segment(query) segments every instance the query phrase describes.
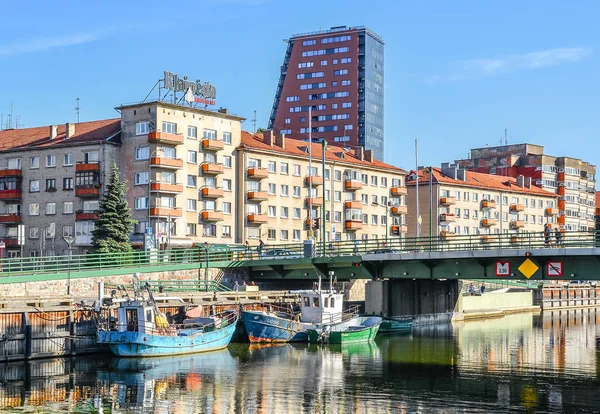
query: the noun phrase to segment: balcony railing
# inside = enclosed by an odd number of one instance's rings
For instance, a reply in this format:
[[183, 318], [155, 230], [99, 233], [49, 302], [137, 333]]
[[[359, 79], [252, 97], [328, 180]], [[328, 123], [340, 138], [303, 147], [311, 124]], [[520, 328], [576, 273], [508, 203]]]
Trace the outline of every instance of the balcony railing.
[[20, 169], [16, 169], [9, 168], [5, 169], [0, 169], [0, 177], [21, 177], [22, 175], [22, 170]]
[[268, 170], [265, 168], [255, 167], [251, 167], [247, 169], [247, 174], [248, 178], [257, 179], [263, 179], [268, 177]]
[[264, 214], [251, 213], [247, 215], [247, 220], [249, 224], [260, 224], [267, 223], [268, 217]]
[[206, 139], [202, 139], [202, 146], [203, 150], [214, 151], [218, 151], [224, 149], [224, 142], [220, 140], [212, 139], [208, 139], [204, 138]]
[[19, 189], [8, 189], [0, 190], [0, 200], [20, 200], [22, 197], [22, 191], [19, 187]]
[[202, 187], [201, 191], [203, 198], [220, 198], [224, 196], [224, 191], [222, 188]]
[[318, 206], [322, 206], [323, 204], [323, 200], [322, 198], [312, 197], [309, 197], [305, 198], [305, 204], [307, 207], [310, 206], [312, 200], [312, 205], [313, 207]]
[[150, 132], [148, 135], [148, 141], [152, 143], [159, 143], [179, 145], [184, 143], [184, 139], [183, 135], [163, 132]]
[[354, 191], [362, 189], [363, 186], [362, 181], [359, 180], [347, 179], [345, 181], [345, 189], [350, 191]]
[[150, 210], [150, 215], [153, 217], [182, 217], [182, 210], [178, 208], [174, 207], [151, 207]]
[[99, 184], [94, 184], [96, 185], [82, 186], [76, 186], [75, 192], [76, 196], [84, 198], [98, 198], [100, 195], [100, 189], [101, 185]]
[[179, 184], [172, 183], [156, 182], [152, 182], [151, 185], [151, 190], [152, 192], [175, 193], [179, 193], [183, 192], [183, 185]]
[[76, 220], [87, 221], [94, 220], [98, 220], [99, 216], [98, 215], [98, 211], [96, 210], [80, 210], [76, 211]]
[[525, 210], [525, 206], [522, 204], [515, 203], [510, 205], [510, 211], [513, 212], [522, 212]]
[[305, 185], [310, 185], [311, 183], [313, 187], [322, 185], [323, 183], [323, 177], [315, 175], [311, 176], [306, 176], [305, 179]]
[[362, 229], [363, 225], [362, 220], [346, 220], [345, 223], [345, 229], [348, 231], [354, 231]]
[[248, 191], [247, 196], [248, 200], [261, 201], [269, 200], [268, 199], [268, 194], [267, 192], [259, 191]]
[[443, 222], [454, 222], [456, 221], [456, 217], [454, 214], [446, 213], [442, 213], [444, 214], [440, 214], [440, 221]]
[[358, 201], [346, 201], [345, 204], [345, 208], [348, 209], [362, 209], [363, 207], [362, 202]]
[[3, 224], [18, 224], [22, 222], [22, 217], [20, 213], [7, 213], [3, 214], [0, 214], [0, 223]]
[[519, 229], [525, 227], [525, 222], [520, 220], [513, 220], [510, 222], [511, 228], [515, 229]]
[[169, 169], [178, 169], [183, 167], [183, 159], [177, 158], [156, 157], [152, 157], [150, 160], [151, 167]]
[[545, 214], [548, 216], [553, 216], [558, 214], [559, 210], [556, 208], [546, 208], [545, 210]]
[[496, 208], [496, 204], [495, 200], [482, 200], [481, 203], [481, 207], [483, 210], [494, 209]]
[[224, 215], [223, 212], [219, 211], [210, 211], [206, 210], [201, 212], [201, 216], [203, 221], [208, 222], [222, 221], [224, 219]]
[[441, 197], [440, 199], [440, 203], [442, 206], [446, 206], [455, 205], [456, 203], [456, 199], [453, 197]]
[[496, 226], [497, 224], [497, 220], [495, 219], [488, 218], [484, 218], [483, 220], [482, 218], [481, 224], [483, 227], [487, 227]]
[[408, 210], [406, 205], [398, 205], [400, 206], [395, 206], [391, 207], [390, 211], [392, 215], [399, 215], [406, 214]]
[[397, 186], [395, 187], [391, 187], [390, 191], [392, 196], [399, 196], [406, 195], [407, 193], [407, 188], [405, 187], [401, 187]]
[[224, 168], [223, 164], [217, 163], [210, 163], [206, 162], [201, 165], [201, 169], [203, 173], [203, 174], [210, 175], [222, 174], [224, 172]]
[[91, 161], [87, 162], [78, 162], [76, 165], [76, 172], [80, 172], [95, 171], [97, 172], [100, 171], [100, 164], [98, 161], [92, 162], [94, 161]]

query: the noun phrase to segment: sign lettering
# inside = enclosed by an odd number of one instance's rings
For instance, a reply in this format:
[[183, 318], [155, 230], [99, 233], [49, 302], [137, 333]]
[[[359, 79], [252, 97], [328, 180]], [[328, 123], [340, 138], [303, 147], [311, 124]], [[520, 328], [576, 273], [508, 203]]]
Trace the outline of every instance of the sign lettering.
[[510, 276], [510, 262], [496, 262], [496, 276], [501, 277]]
[[185, 94], [184, 99], [189, 103], [196, 102], [213, 105], [216, 105], [216, 88], [208, 82], [202, 83], [200, 79], [194, 81], [188, 80], [187, 76], [181, 78], [176, 74], [164, 70], [164, 88], [171, 90], [174, 92], [184, 92]]

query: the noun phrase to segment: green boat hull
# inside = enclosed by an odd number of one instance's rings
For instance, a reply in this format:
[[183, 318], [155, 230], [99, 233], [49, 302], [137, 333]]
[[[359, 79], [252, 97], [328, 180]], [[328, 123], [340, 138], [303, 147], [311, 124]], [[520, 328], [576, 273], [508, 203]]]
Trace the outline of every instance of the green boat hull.
[[[332, 325], [330, 330], [323, 332], [323, 330], [315, 329], [308, 330], [309, 343], [314, 343], [325, 342], [331, 344], [345, 344], [366, 342], [374, 340], [380, 327], [381, 318], [373, 318], [379, 320], [375, 323], [372, 323], [367, 326], [359, 326], [359, 323], [367, 319], [374, 319], [360, 317], [355, 319], [357, 319], [358, 323], [351, 325], [351, 329], [337, 330], [335, 329], [336, 325]], [[346, 322], [338, 325], [347, 324], [350, 322]]]

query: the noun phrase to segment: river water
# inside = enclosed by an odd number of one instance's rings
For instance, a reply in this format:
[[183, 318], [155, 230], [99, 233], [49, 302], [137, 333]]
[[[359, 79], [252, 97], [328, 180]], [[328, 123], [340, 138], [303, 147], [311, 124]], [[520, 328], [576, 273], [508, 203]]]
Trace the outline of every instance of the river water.
[[260, 346], [232, 343], [227, 350], [208, 354], [141, 360], [91, 356], [0, 365], [0, 412], [47, 413], [301, 413], [443, 413], [569, 412], [574, 413], [600, 413], [600, 351], [596, 342], [600, 332], [600, 309], [548, 312], [542, 315], [522, 314], [449, 326], [414, 327], [410, 334], [382, 337], [369, 344], [324, 347], [304, 345]]

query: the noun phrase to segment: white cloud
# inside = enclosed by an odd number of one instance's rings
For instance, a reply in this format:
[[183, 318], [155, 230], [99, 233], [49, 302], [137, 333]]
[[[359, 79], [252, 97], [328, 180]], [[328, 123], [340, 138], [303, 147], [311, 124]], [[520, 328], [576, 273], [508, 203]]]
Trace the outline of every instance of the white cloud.
[[502, 57], [494, 58], [483, 58], [454, 62], [449, 65], [449, 71], [445, 74], [432, 76], [426, 79], [429, 82], [452, 81], [496, 76], [521, 70], [545, 68], [562, 64], [576, 62], [584, 59], [593, 54], [593, 49], [581, 47], [575, 47], [571, 48], [558, 48], [520, 54], [507, 55]]
[[100, 33], [93, 32], [89, 33], [82, 33], [51, 37], [35, 38], [25, 41], [8, 44], [0, 44], [0, 57], [5, 56], [29, 53], [43, 51], [56, 48], [78, 45], [95, 41], [101, 37]]

